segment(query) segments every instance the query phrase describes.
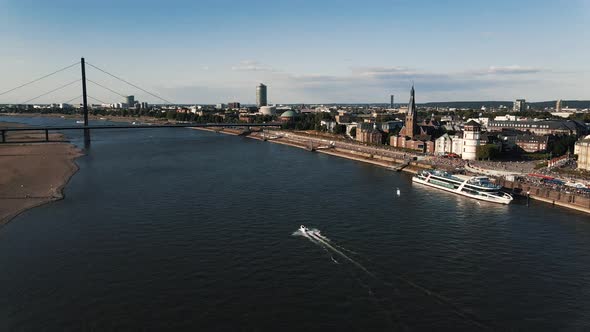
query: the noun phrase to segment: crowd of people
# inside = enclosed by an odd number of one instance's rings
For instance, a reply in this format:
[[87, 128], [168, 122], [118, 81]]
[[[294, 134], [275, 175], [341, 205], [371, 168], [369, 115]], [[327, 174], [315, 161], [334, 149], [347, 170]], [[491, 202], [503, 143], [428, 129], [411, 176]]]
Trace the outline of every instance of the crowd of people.
[[527, 174], [535, 171], [535, 167], [538, 163], [534, 161], [504, 161], [500, 162], [482, 161], [471, 161], [470, 163], [475, 166], [486, 169], [498, 170], [507, 172], [511, 172], [523, 174]]
[[562, 181], [558, 180], [558, 181], [548, 179], [535, 176], [526, 175], [524, 176], [520, 176], [516, 179], [518, 182], [530, 184], [534, 185], [538, 187], [547, 188], [559, 192], [581, 196], [588, 198], [590, 198], [590, 190], [588, 187], [584, 188], [580, 188], [567, 185]]
[[[507, 178], [509, 172], [513, 172], [511, 179], [530, 184], [540, 187], [549, 188], [555, 191], [587, 197], [590, 197], [590, 178], [586, 178], [578, 176], [569, 176], [547, 167], [537, 168], [538, 161], [514, 161], [502, 162], [480, 161], [466, 161], [459, 159], [438, 156], [429, 158], [429, 163], [437, 168], [454, 171], [460, 170], [466, 167], [468, 171], [480, 170], [486, 174], [501, 178]], [[561, 166], [561, 168], [566, 167], [573, 169], [577, 166], [570, 163]]]
[[458, 158], [451, 158], [443, 156], [434, 156], [427, 159], [425, 162], [437, 168], [443, 169], [449, 171], [456, 171], [461, 170], [466, 166], [466, 161], [462, 159]]

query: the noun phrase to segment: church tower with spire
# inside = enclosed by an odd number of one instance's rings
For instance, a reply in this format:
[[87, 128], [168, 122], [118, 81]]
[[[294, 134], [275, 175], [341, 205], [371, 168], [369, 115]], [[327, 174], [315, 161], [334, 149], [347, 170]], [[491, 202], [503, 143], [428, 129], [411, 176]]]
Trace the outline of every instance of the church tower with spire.
[[405, 121], [404, 131], [403, 135], [412, 138], [418, 134], [417, 125], [417, 114], [415, 102], [415, 92], [413, 84], [412, 86], [410, 99], [406, 116]]
[[432, 121], [428, 123], [422, 123], [418, 126], [417, 119], [417, 115], [414, 86], [412, 84], [410, 99], [404, 125], [397, 136], [390, 136], [390, 146], [409, 149], [424, 153], [434, 153], [435, 148], [434, 141], [435, 130], [439, 127]]

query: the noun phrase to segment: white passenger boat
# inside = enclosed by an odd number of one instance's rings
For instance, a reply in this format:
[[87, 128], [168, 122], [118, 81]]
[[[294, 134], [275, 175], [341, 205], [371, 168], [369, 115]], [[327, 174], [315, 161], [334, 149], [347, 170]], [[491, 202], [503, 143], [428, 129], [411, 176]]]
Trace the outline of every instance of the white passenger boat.
[[436, 170], [424, 170], [417, 174], [413, 178], [413, 182], [422, 184], [464, 196], [484, 201], [503, 204], [509, 204], [514, 198], [510, 195], [500, 191], [501, 187], [490, 182], [489, 178], [484, 176], [476, 176], [474, 177], [458, 175], [454, 175], [444, 171]]

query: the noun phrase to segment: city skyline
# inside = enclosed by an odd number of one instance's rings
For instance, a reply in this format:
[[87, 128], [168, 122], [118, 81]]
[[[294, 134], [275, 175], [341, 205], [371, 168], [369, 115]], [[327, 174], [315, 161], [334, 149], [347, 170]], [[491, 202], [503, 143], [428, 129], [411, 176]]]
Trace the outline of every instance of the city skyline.
[[[268, 104], [307, 103], [388, 103], [390, 94], [404, 95], [414, 80], [421, 102], [449, 101], [512, 100], [522, 98], [530, 101], [590, 99], [584, 82], [590, 68], [585, 59], [590, 47], [584, 42], [589, 30], [583, 23], [589, 16], [590, 8], [586, 1], [572, 1], [565, 4], [552, 1], [520, 1], [517, 5], [504, 0], [482, 4], [456, 0], [443, 5], [433, 1], [367, 1], [361, 9], [352, 2], [325, 1], [320, 4], [304, 1], [290, 4], [256, 1], [246, 3], [203, 1], [197, 4], [179, 0], [165, 6], [154, 1], [106, 1], [80, 5], [76, 2], [61, 0], [49, 4], [39, 1], [6, 1], [0, 4], [0, 27], [13, 33], [2, 37], [6, 50], [0, 57], [0, 92], [77, 61], [83, 55], [89, 61], [174, 102], [212, 104], [234, 100], [246, 104], [256, 104], [254, 86], [263, 81], [270, 89]], [[0, 97], [0, 103], [19, 103], [51, 88], [79, 77], [79, 70], [73, 68], [52, 80]], [[125, 95], [134, 95], [140, 100], [158, 104], [154, 98], [120, 84], [90, 69], [89, 78], [109, 86]], [[80, 93], [75, 85], [37, 102], [65, 102]], [[118, 96], [90, 85], [89, 94], [108, 102], [119, 101]]]

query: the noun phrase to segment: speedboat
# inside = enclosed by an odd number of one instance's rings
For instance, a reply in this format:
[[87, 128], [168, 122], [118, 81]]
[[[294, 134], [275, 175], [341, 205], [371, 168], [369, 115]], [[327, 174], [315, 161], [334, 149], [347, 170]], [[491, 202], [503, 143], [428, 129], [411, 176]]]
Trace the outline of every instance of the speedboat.
[[300, 226], [299, 230], [303, 233], [305, 233], [309, 231], [309, 229], [303, 225], [300, 225]]

